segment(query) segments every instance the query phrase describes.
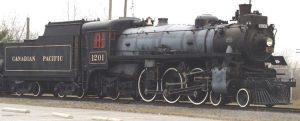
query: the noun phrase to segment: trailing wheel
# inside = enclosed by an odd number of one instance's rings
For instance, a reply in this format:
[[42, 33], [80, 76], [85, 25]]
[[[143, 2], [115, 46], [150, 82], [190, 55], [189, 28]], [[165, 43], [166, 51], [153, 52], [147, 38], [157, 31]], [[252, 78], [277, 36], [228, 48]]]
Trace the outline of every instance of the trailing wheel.
[[120, 96], [119, 84], [118, 84], [119, 82], [119, 78], [115, 79], [113, 82], [113, 86], [110, 92], [110, 96], [112, 100], [118, 100]]
[[33, 83], [32, 90], [33, 96], [41, 96], [42, 94], [42, 88], [39, 82], [37, 82], [37, 81]]
[[15, 94], [18, 96], [22, 96], [24, 94], [24, 90], [25, 86], [24, 88], [25, 84], [23, 83], [18, 83], [17, 85], [16, 83], [15, 90]]
[[103, 99], [104, 97], [104, 95], [101, 87], [98, 87], [96, 90], [96, 95], [97, 95], [99, 99]]
[[222, 94], [213, 92], [214, 91], [210, 91], [210, 101], [213, 106], [219, 106], [224, 104], [224, 96]]
[[181, 73], [175, 68], [169, 68], [164, 72], [162, 77], [161, 80], [161, 90], [163, 90], [163, 98], [169, 103], [175, 103], [179, 100], [181, 96], [178, 94], [169, 94], [169, 90], [170, 91], [174, 89], [179, 89], [184, 87], [183, 85], [183, 81]]
[[150, 90], [153, 90], [158, 91], [158, 82], [154, 80], [148, 80], [146, 79], [146, 75], [147, 69], [144, 69], [140, 74], [138, 81], [138, 90], [139, 94], [143, 101], [148, 102], [150, 102], [154, 100], [156, 96], [156, 93], [149, 93], [146, 91]]
[[200, 68], [196, 68], [192, 70], [191, 70], [190, 74], [191, 74], [190, 80], [191, 78], [192, 82], [188, 83], [187, 86], [188, 87], [194, 86], [195, 84], [197, 85], [201, 85], [206, 88], [205, 89], [201, 89], [195, 90], [193, 91], [193, 95], [188, 95], [188, 98], [190, 102], [196, 105], [198, 105], [202, 104], [206, 101], [209, 94], [208, 87], [208, 80], [200, 80], [199, 82], [195, 82], [197, 77], [201, 77], [201, 76], [203, 72], [204, 71]]
[[239, 106], [242, 107], [246, 107], [250, 105], [250, 91], [249, 90], [245, 88], [240, 88], [242, 89], [239, 89], [236, 96], [236, 100]]
[[101, 74], [95, 73], [91, 76], [92, 83], [93, 81], [94, 83], [94, 87], [96, 92], [95, 92], [97, 96], [99, 99], [103, 99], [104, 98], [103, 89], [102, 91], [103, 85], [103, 78], [99, 75]]

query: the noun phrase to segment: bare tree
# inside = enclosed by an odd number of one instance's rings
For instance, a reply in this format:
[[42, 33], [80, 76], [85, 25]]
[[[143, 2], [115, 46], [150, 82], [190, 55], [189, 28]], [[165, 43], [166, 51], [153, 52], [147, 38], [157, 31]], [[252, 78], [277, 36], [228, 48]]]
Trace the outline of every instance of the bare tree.
[[[276, 70], [280, 72], [281, 73], [285, 73], [286, 75], [282, 77], [285, 78], [292, 78], [296, 80], [300, 80], [300, 67], [299, 67], [300, 65], [299, 60], [295, 59], [292, 52], [294, 52], [293, 50], [289, 49], [283, 51], [275, 54], [277, 55], [284, 56], [285, 59], [288, 65], [287, 65], [286, 69], [278, 69]], [[300, 94], [297, 92], [300, 92], [300, 83], [298, 83], [300, 82], [296, 83], [296, 88], [293, 88], [292, 96], [294, 100], [300, 99]]]
[[[73, 7], [74, 8], [71, 7], [70, 9], [70, 5], [71, 3], [72, 5], [72, 3], [69, 2], [71, 1], [69, 0], [68, 0], [67, 5], [67, 20], [70, 21], [71, 19], [76, 20], [77, 18], [78, 13], [78, 9], [76, 5], [76, 3], [77, 5], [76, 0], [73, 0]], [[71, 15], [73, 12], [73, 16]]]
[[[25, 29], [26, 24], [25, 20], [26, 20], [25, 18], [23, 22], [18, 22], [17, 17], [12, 17], [12, 19], [3, 20], [1, 21], [0, 30], [0, 43], [7, 43], [16, 42], [20, 42], [26, 38], [26, 34]], [[30, 36], [29, 40], [30, 39], [34, 39], [38, 37], [38, 33], [32, 33], [31, 31]], [[8, 20], [10, 21], [7, 21]]]
[[0, 41], [4, 40], [8, 34], [8, 31], [5, 29], [4, 28], [0, 28]]

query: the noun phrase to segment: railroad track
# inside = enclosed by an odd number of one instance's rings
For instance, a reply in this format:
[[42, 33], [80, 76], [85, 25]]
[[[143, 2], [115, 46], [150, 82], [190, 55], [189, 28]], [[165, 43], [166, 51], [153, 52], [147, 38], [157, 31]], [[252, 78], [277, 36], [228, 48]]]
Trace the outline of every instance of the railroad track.
[[265, 111], [272, 112], [287, 113], [300, 113], [300, 108], [292, 108], [278, 107], [267, 108], [265, 107], [249, 107], [245, 110], [260, 111]]
[[99, 99], [95, 97], [87, 97], [83, 99], [79, 99], [75, 97], [70, 97], [62, 98], [64, 99], [54, 97], [49, 95], [44, 96], [36, 97], [29, 95], [24, 95], [21, 97], [13, 95], [1, 95], [0, 98], [9, 98], [13, 100], [16, 99], [21, 99], [38, 100], [43, 101], [47, 100], [58, 101], [83, 101], [91, 103], [102, 103], [100, 104], [116, 103], [122, 105], [128, 104], [131, 105], [142, 105], [158, 107], [158, 106], [169, 107], [178, 107], [188, 109], [210, 109], [217, 110], [221, 109], [224, 110], [245, 111], [269, 112], [286, 113], [300, 113], [300, 108], [292, 108], [280, 107], [280, 106], [269, 108], [262, 106], [251, 105], [250, 107], [242, 108], [237, 105], [233, 103], [231, 103], [227, 105], [215, 107], [208, 103], [201, 105], [194, 105], [190, 103], [187, 101], [180, 101], [179, 103], [171, 104], [167, 103], [162, 100], [159, 100], [152, 102], [134, 101], [130, 98], [122, 98], [116, 101], [111, 100], [107, 98], [101, 99]]

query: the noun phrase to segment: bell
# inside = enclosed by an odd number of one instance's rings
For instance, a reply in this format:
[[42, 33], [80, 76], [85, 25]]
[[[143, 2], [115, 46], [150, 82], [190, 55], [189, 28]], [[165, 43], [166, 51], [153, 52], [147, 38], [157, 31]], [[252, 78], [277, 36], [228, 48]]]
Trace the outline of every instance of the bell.
[[230, 44], [229, 46], [228, 44], [226, 51], [227, 54], [229, 54], [233, 53], [233, 49]]
[[147, 19], [147, 24], [146, 25], [148, 26], [152, 26], [153, 25], [152, 20], [149, 16]]

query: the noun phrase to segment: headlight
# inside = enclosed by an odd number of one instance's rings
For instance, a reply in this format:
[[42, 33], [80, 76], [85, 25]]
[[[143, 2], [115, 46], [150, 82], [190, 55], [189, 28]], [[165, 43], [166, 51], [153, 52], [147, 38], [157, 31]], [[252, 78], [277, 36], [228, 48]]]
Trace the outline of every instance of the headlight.
[[268, 37], [266, 40], [266, 45], [269, 46], [269, 47], [273, 45], [273, 39]]

